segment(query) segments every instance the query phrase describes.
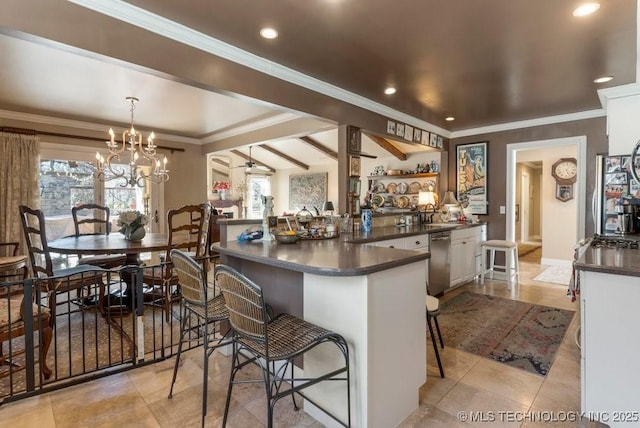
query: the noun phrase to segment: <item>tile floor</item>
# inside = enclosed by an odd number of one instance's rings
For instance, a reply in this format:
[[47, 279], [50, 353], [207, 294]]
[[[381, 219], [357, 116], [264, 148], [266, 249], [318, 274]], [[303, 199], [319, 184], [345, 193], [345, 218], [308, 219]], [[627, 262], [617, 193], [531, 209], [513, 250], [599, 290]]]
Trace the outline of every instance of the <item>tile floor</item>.
[[[537, 423], [519, 419], [534, 411], [575, 412], [580, 410], [580, 353], [574, 342], [574, 335], [579, 322], [578, 307], [565, 296], [566, 287], [532, 281], [544, 268], [536, 263], [521, 263], [521, 283], [510, 292], [502, 281], [486, 281], [483, 287], [472, 283], [446, 294], [445, 300], [464, 290], [469, 290], [539, 304], [575, 310], [576, 314], [547, 377], [542, 377], [445, 346], [442, 355], [446, 378], [440, 379], [430, 341], [428, 345], [427, 383], [420, 389], [420, 405], [400, 426], [404, 428], [415, 427], [495, 426], [524, 427], [547, 426], [598, 426], [593, 422]], [[173, 365], [173, 359], [62, 390], [0, 406], [0, 426], [56, 428], [85, 426], [188, 427], [200, 425], [202, 352], [198, 349], [189, 351], [180, 370], [172, 400], [167, 399]], [[246, 384], [235, 388], [228, 427], [265, 427], [267, 410], [261, 386]], [[220, 427], [224, 405], [229, 359], [214, 352], [210, 362], [209, 398], [206, 426]], [[322, 426], [303, 412], [295, 412], [289, 399], [282, 399], [276, 407], [276, 427], [317, 427]], [[486, 411], [483, 421], [470, 423], [457, 416], [461, 412]], [[516, 420], [501, 419], [499, 412], [513, 412], [503, 414]], [[562, 413], [545, 413], [552, 416]]]

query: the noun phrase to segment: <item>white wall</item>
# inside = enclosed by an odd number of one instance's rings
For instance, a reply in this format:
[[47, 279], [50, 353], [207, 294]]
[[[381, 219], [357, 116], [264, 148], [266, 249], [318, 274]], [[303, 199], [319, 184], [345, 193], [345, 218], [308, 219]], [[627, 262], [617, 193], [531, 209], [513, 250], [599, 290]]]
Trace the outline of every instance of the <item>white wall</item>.
[[[541, 232], [543, 245], [542, 252], [542, 264], [559, 264], [573, 259], [573, 247], [578, 240], [576, 224], [578, 206], [575, 198], [566, 202], [562, 202], [556, 199], [556, 182], [551, 173], [551, 167], [557, 160], [563, 157], [570, 157], [577, 158], [577, 146], [561, 146], [553, 148], [546, 147], [542, 149], [517, 151], [516, 156], [516, 162], [524, 162], [543, 161], [540, 196], [541, 204]], [[577, 184], [574, 184], [574, 194], [577, 194]]]

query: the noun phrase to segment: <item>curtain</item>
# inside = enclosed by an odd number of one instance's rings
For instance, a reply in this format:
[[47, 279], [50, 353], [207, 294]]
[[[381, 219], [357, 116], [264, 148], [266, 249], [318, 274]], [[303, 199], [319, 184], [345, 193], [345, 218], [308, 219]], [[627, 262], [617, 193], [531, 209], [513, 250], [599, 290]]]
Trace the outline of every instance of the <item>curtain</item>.
[[0, 132], [0, 242], [16, 241], [21, 243], [20, 254], [26, 254], [23, 231], [18, 207], [23, 204], [33, 208], [39, 207], [39, 143], [36, 135], [28, 135], [6, 132]]

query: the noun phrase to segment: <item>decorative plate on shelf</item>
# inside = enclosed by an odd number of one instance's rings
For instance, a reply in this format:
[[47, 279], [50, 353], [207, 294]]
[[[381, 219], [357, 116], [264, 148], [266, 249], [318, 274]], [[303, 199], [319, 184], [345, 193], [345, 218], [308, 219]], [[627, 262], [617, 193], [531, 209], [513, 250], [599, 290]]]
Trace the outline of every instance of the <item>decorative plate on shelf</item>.
[[422, 185], [422, 191], [429, 191], [429, 189], [430, 187], [432, 191], [435, 191], [436, 190], [435, 185], [435, 181], [431, 180], [426, 180]]
[[384, 202], [385, 206], [391, 207], [392, 206], [396, 206], [396, 201], [394, 197], [395, 196], [387, 195], [385, 198]]
[[408, 188], [407, 184], [404, 182], [402, 182], [398, 184], [396, 188], [396, 192], [399, 194], [403, 194], [407, 192], [407, 188]]
[[418, 194], [421, 189], [421, 184], [418, 182], [411, 182], [408, 187], [409, 193]]
[[387, 193], [396, 193], [396, 189], [397, 187], [396, 183], [392, 183], [394, 182], [390, 183], [386, 186]]
[[374, 193], [381, 193], [386, 191], [386, 188], [384, 184], [380, 182], [376, 182], [373, 186], [372, 191]]
[[371, 199], [372, 206], [373, 205], [380, 207], [384, 206], [384, 199], [381, 195], [375, 194], [374, 194]]
[[397, 207], [400, 208], [407, 208], [409, 205], [410, 201], [408, 197], [406, 196], [401, 196], [396, 199]]

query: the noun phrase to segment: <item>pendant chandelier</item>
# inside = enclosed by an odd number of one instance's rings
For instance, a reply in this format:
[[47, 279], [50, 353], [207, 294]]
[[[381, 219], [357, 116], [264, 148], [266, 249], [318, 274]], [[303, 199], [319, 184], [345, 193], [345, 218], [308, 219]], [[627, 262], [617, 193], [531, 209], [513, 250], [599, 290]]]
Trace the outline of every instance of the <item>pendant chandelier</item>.
[[[121, 142], [116, 141], [113, 129], [109, 129], [110, 140], [106, 142], [109, 153], [106, 159], [98, 152], [96, 156], [96, 176], [99, 180], [104, 182], [123, 178], [124, 182], [121, 187], [132, 186], [144, 187], [144, 181], [159, 183], [169, 180], [168, 170], [166, 168], [167, 160], [166, 155], [161, 163], [156, 154], [157, 145], [153, 141], [155, 137], [153, 132], [148, 136], [146, 145], [142, 144], [142, 133], [134, 129], [134, 117], [135, 103], [139, 101], [136, 97], [127, 97], [126, 100], [130, 102], [131, 122], [130, 129], [123, 131]], [[117, 161], [125, 161], [120, 157], [125, 151], [129, 152], [128, 157], [128, 169]]]

